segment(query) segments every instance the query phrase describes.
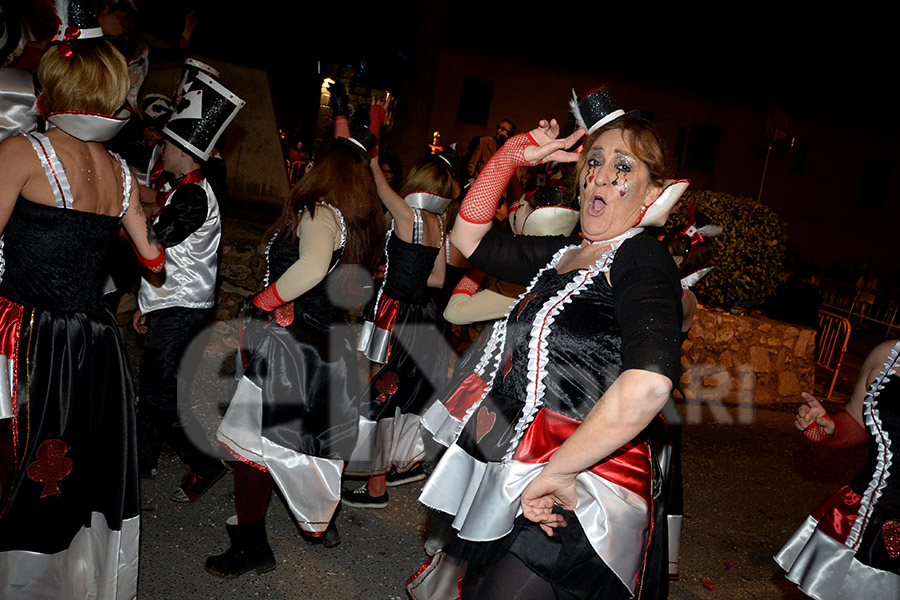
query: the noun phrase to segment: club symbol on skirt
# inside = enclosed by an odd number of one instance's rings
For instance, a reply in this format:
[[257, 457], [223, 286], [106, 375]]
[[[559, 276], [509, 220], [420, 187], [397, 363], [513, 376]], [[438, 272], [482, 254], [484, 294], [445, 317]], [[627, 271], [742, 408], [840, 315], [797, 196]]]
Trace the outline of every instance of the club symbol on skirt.
[[72, 471], [73, 461], [65, 456], [68, 450], [67, 445], [63, 440], [51, 439], [43, 442], [38, 449], [37, 453], [38, 459], [28, 467], [27, 474], [33, 481], [44, 484], [41, 497], [60, 494], [58, 483]]
[[384, 402], [387, 400], [388, 396], [392, 395], [397, 392], [398, 388], [397, 382], [398, 380], [398, 375], [393, 372], [387, 372], [381, 379], [375, 383], [376, 390], [380, 392], [379, 396], [377, 397], [379, 401]]

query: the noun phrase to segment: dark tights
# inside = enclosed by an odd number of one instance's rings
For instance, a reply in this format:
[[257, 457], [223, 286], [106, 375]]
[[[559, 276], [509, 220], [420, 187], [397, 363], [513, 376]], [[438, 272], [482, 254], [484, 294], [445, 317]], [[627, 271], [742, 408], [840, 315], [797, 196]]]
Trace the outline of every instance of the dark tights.
[[535, 573], [514, 555], [507, 552], [503, 557], [489, 567], [484, 572], [477, 574], [468, 573], [463, 580], [461, 592], [461, 600], [548, 600], [556, 597], [550, 583]]
[[234, 467], [234, 493], [238, 524], [245, 524], [255, 522], [264, 518], [272, 487], [272, 480], [271, 475], [243, 462], [235, 462]]

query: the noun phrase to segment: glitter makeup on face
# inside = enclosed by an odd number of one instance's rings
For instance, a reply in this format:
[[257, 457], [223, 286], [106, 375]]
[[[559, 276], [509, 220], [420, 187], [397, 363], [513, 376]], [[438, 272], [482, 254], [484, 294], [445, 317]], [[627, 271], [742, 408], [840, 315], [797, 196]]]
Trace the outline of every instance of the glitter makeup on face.
[[[622, 173], [622, 178], [623, 178], [622, 182], [620, 186], [614, 182], [614, 185], [619, 189], [619, 193], [620, 197], [624, 197], [627, 193], [627, 175], [624, 173]], [[617, 175], [616, 182], [619, 180]]]

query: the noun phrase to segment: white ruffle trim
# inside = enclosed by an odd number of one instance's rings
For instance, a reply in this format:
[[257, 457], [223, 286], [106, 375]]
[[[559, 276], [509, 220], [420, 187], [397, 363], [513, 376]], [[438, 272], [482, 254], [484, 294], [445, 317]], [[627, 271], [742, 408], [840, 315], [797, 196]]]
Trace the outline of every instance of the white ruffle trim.
[[884, 430], [879, 411], [877, 398], [884, 387], [885, 380], [895, 373], [900, 359], [900, 341], [892, 349], [881, 371], [870, 386], [864, 405], [863, 413], [865, 422], [870, 434], [876, 441], [878, 447], [875, 470], [872, 478], [861, 499], [860, 512], [848, 536], [846, 545], [855, 550], [858, 546], [872, 511], [880, 498], [890, 476], [890, 471], [893, 461], [893, 455], [891, 449], [891, 440], [888, 432]]
[[[608, 272], [613, 262], [616, 251], [628, 239], [642, 232], [643, 228], [633, 228], [611, 240], [611, 248], [606, 252], [589, 268], [576, 271], [571, 279], [563, 289], [546, 301], [533, 320], [529, 345], [527, 373], [528, 385], [522, 415], [515, 426], [515, 434], [511, 440], [509, 449], [503, 459], [504, 463], [511, 460], [522, 437], [542, 404], [545, 389], [544, 380], [547, 374], [546, 369], [549, 358], [546, 352], [542, 352], [556, 316], [572, 301], [572, 297], [578, 294], [589, 285], [598, 274]], [[564, 254], [577, 246], [567, 246], [556, 253], [547, 266], [538, 275], [520, 299], [529, 293], [544, 270], [555, 267]]]
[[270, 280], [271, 266], [269, 258], [271, 248], [280, 233], [276, 231], [271, 237], [266, 246], [265, 255], [266, 263], [267, 267], [263, 282], [263, 288], [267, 288], [270, 284]]

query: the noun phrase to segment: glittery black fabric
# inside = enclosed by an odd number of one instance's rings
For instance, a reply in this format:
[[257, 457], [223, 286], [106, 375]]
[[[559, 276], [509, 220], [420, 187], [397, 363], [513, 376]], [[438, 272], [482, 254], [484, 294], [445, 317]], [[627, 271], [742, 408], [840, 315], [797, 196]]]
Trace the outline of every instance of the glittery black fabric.
[[72, 1], [68, 3], [67, 12], [67, 27], [75, 27], [81, 29], [92, 29], [100, 27], [99, 22], [92, 4]]
[[597, 122], [605, 116], [617, 110], [620, 110], [620, 106], [608, 87], [602, 87], [578, 102], [578, 107], [580, 112], [588, 125]]
[[[167, 139], [193, 155], [204, 154], [198, 158], [205, 160], [220, 134], [242, 106], [241, 100], [238, 105], [231, 99], [235, 96], [226, 90], [227, 96], [206, 81], [207, 75], [203, 74], [196, 77], [191, 84], [189, 90], [183, 95], [162, 132]], [[192, 118], [193, 114], [198, 114], [200, 118]]]
[[99, 312], [103, 306], [100, 296], [103, 260], [116, 240], [120, 222], [119, 218], [37, 204], [20, 197], [3, 234], [6, 267], [0, 287], [0, 295], [21, 304], [28, 304], [68, 311]]

